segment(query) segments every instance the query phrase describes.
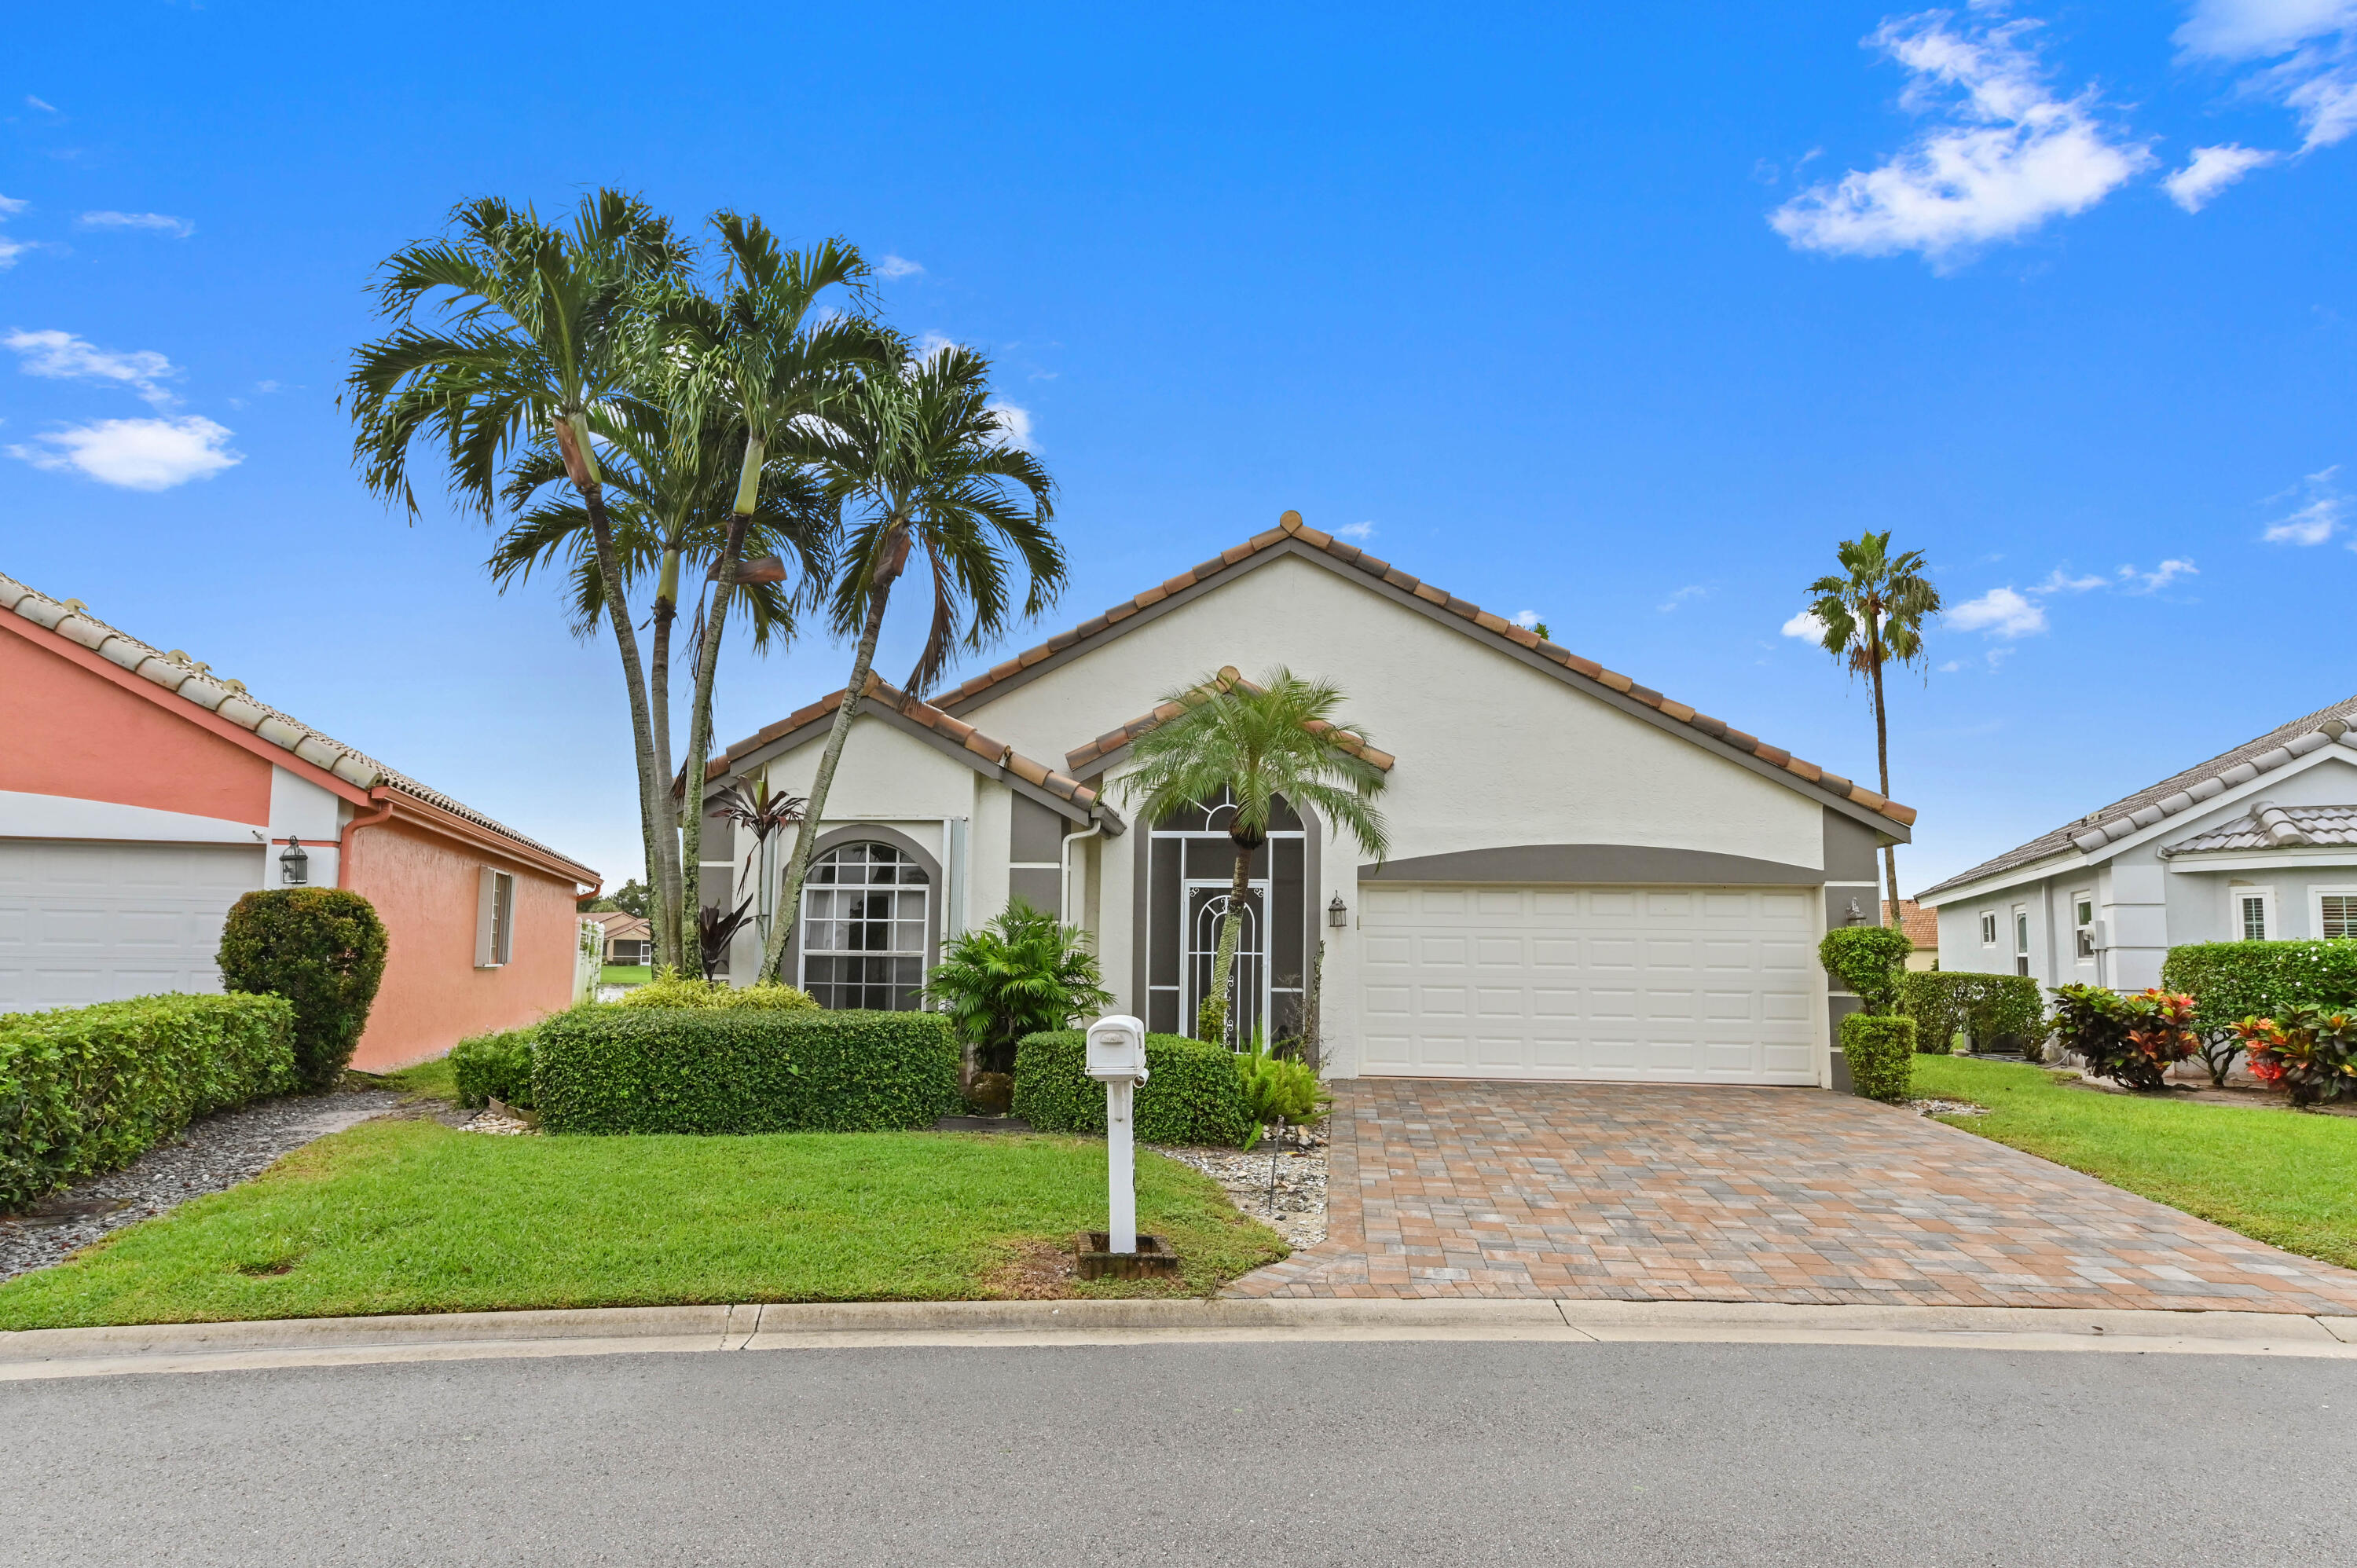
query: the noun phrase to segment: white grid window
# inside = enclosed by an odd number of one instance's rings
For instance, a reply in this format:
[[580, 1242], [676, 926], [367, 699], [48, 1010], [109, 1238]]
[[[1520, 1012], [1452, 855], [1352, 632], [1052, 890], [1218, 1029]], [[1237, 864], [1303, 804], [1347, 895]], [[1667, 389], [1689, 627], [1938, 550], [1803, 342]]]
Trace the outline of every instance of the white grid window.
[[802, 962], [802, 986], [823, 1008], [913, 1011], [919, 1006], [927, 951], [929, 886], [925, 871], [911, 857], [894, 846], [875, 842], [843, 844], [817, 858], [804, 888]]
[[2268, 940], [2271, 934], [2271, 897], [2264, 892], [2245, 892], [2235, 895], [2235, 925], [2238, 940], [2260, 941]]
[[2319, 897], [2319, 937], [2328, 940], [2357, 939], [2357, 893], [2321, 893]]
[[486, 866], [479, 871], [476, 962], [478, 968], [501, 968], [511, 962], [514, 918], [514, 875]]
[[1998, 917], [1993, 910], [1980, 914], [1981, 940], [1985, 946], [1995, 947], [1997, 943], [1998, 938], [1997, 929]]
[[2072, 901], [2076, 957], [2080, 961], [2093, 961], [2096, 955], [2094, 934], [2094, 907], [2091, 894], [2073, 895]]
[[2026, 909], [2017, 907], [2013, 912], [2016, 973], [2026, 977], [2029, 972], [2029, 916]]

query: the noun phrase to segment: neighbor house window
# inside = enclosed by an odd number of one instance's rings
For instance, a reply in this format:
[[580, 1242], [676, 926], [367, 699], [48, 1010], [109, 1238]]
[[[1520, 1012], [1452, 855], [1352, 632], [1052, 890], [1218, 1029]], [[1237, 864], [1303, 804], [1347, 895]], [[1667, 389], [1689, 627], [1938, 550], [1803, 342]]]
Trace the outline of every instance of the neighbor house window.
[[889, 844], [870, 842], [843, 844], [821, 855], [813, 865], [803, 892], [802, 985], [823, 1007], [840, 1009], [913, 1010], [919, 1006], [927, 954], [929, 878], [911, 855]]
[[1984, 946], [1995, 948], [1998, 941], [1998, 917], [1995, 911], [1987, 911], [1979, 915], [1981, 940]]
[[2026, 908], [2018, 906], [2013, 912], [2016, 973], [2021, 976], [2029, 975], [2029, 917]]
[[2245, 888], [2233, 891], [2234, 937], [2240, 940], [2259, 941], [2269, 940], [2274, 934], [2272, 890]]
[[476, 950], [476, 968], [500, 968], [511, 962], [514, 916], [514, 876], [486, 866], [479, 872]]
[[2096, 955], [2094, 924], [2094, 907], [2091, 893], [2072, 895], [2072, 903], [2076, 956], [2080, 961], [2093, 961]]
[[2327, 940], [2357, 939], [2357, 887], [2317, 891], [2317, 937]]

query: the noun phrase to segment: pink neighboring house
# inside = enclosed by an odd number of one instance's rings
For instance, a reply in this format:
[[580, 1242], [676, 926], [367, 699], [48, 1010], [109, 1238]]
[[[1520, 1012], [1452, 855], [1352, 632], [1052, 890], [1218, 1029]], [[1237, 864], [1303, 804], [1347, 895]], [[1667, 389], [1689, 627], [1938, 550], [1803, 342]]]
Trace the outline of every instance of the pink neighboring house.
[[[245, 891], [290, 882], [355, 889], [373, 903], [390, 935], [385, 977], [353, 1065], [380, 1071], [437, 1055], [466, 1035], [527, 1023], [574, 1000], [579, 949], [576, 899], [599, 884], [597, 873], [264, 704], [179, 651], [162, 652], [98, 620], [77, 600], [53, 600], [0, 575], [0, 1013], [73, 1005], [167, 991], [219, 991], [214, 958], [226, 909]], [[304, 858], [299, 870], [287, 860], [296, 840]]]

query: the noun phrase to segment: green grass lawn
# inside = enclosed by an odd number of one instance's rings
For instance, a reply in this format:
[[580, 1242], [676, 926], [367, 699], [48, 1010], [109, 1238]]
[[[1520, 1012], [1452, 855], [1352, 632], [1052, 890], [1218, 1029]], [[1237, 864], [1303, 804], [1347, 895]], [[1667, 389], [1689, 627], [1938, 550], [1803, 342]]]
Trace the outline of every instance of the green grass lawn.
[[637, 985], [651, 983], [652, 975], [651, 965], [620, 965], [608, 964], [601, 967], [599, 984]]
[[[1105, 1155], [1102, 1142], [1037, 1135], [911, 1133], [519, 1138], [460, 1133], [429, 1121], [385, 1121], [364, 1124], [292, 1154], [259, 1179], [122, 1231], [61, 1264], [0, 1285], [0, 1329], [436, 1311], [777, 1301], [973, 1298], [1016, 1293], [1021, 1262], [1103, 1222]], [[1212, 1181], [1176, 1163], [1141, 1153], [1137, 1173], [1140, 1229], [1168, 1236], [1186, 1262], [1184, 1281], [1079, 1284], [1084, 1294], [1208, 1294], [1235, 1275], [1286, 1255], [1280, 1239], [1236, 1212]]]
[[2042, 1069], [1934, 1056], [1915, 1058], [1914, 1092], [1989, 1106], [1990, 1114], [1942, 1120], [2298, 1253], [2357, 1269], [2357, 1119], [2089, 1091], [2058, 1080]]

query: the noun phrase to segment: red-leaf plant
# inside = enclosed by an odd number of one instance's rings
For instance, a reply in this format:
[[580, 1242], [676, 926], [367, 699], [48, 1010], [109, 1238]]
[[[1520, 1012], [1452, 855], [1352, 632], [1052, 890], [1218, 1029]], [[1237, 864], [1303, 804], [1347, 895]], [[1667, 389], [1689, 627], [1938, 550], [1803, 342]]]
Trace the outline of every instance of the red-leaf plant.
[[2297, 1004], [2278, 1010], [2275, 1017], [2249, 1016], [2233, 1026], [2245, 1047], [2247, 1069], [2263, 1083], [2285, 1090], [2293, 1106], [2304, 1109], [2327, 1100], [2357, 1097], [2357, 1014]]

